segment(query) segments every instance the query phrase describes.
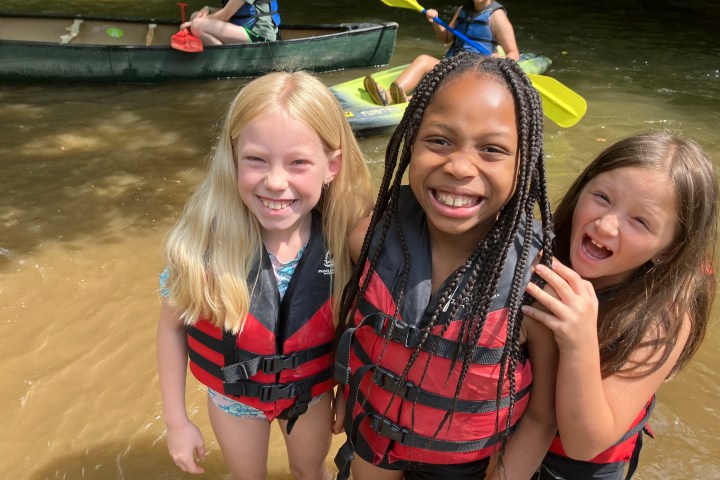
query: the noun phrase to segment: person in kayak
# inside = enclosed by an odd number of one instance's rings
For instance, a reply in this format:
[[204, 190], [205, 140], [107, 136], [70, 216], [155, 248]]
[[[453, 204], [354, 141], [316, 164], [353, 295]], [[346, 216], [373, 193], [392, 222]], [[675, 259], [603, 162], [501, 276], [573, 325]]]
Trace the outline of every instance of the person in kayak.
[[161, 277], [164, 296], [157, 333], [157, 362], [168, 448], [175, 463], [185, 472], [203, 473], [197, 462], [205, 454], [203, 435], [186, 414], [185, 383], [188, 361], [193, 375], [208, 388], [209, 419], [233, 479], [266, 478], [271, 422], [278, 419], [287, 449], [289, 467], [296, 479], [331, 480], [325, 463], [333, 432], [341, 431], [341, 423], [334, 424], [332, 358], [336, 315], [340, 294], [352, 271], [346, 238], [356, 222], [370, 213], [372, 198], [370, 176], [362, 154], [337, 100], [321, 81], [307, 72], [273, 72], [248, 83], [231, 102], [206, 178], [190, 198], [182, 215], [167, 236], [164, 249], [167, 268]]
[[[463, 52], [443, 60], [421, 81], [388, 145], [383, 179], [372, 217], [360, 222], [350, 237], [350, 252], [356, 266], [343, 300], [335, 361], [335, 378], [344, 388], [346, 441], [336, 456], [340, 480], [351, 472], [355, 480], [482, 479], [528, 479], [539, 466], [555, 433], [554, 404], [556, 345], [549, 330], [531, 319], [520, 323], [520, 309], [535, 260], [549, 264], [551, 257], [551, 216], [546, 187], [542, 135], [543, 115], [539, 94], [515, 61]], [[543, 223], [534, 219], [536, 207]]]
[[[498, 46], [502, 48], [505, 56], [517, 61], [520, 56], [511, 22], [504, 7], [498, 2], [490, 0], [473, 0], [467, 2], [457, 10], [449, 25], [483, 47], [494, 56], [499, 56]], [[410, 94], [423, 76], [433, 68], [440, 60], [430, 55], [424, 54], [417, 57], [391, 84], [388, 93], [370, 74], [364, 78], [364, 87], [374, 102], [379, 105], [398, 104], [407, 102]], [[461, 51], [469, 51], [481, 54], [486, 54], [464, 40], [456, 37], [447, 29], [432, 20], [438, 16], [438, 10], [429, 9], [424, 13], [433, 28], [437, 39], [446, 44], [452, 44], [444, 57], [451, 56]]]
[[180, 29], [190, 28], [193, 35], [199, 37], [204, 45], [239, 44], [278, 40], [278, 28], [281, 22], [277, 0], [223, 0], [222, 8], [211, 11], [210, 7], [206, 6], [192, 14], [189, 21], [181, 25]]
[[707, 329], [715, 288], [715, 252], [717, 240], [718, 181], [711, 160], [696, 142], [665, 132], [634, 135], [606, 148], [576, 179], [555, 211], [557, 257], [551, 268], [537, 266], [536, 273], [548, 283], [545, 290], [531, 283], [527, 289], [540, 305], [523, 307], [523, 312], [553, 330], [560, 352], [556, 397], [556, 413], [559, 431], [536, 479], [630, 479], [635, 469], [657, 389], [681, 370], [696, 352]]

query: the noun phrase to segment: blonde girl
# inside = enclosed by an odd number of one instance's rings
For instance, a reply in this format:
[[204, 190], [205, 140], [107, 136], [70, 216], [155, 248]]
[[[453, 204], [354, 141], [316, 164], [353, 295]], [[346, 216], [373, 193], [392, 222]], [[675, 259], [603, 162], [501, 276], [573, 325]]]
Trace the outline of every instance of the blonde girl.
[[351, 271], [346, 237], [357, 220], [369, 213], [372, 200], [368, 170], [341, 108], [329, 89], [308, 72], [277, 73], [255, 79], [242, 89], [230, 105], [208, 173], [166, 239], [165, 250], [167, 268], [163, 275], [166, 292], [157, 333], [157, 360], [169, 448], [173, 460], [184, 472], [203, 473], [196, 460], [204, 458], [204, 440], [198, 428], [188, 419], [185, 402], [185, 382], [188, 360], [193, 375], [208, 387], [209, 418], [233, 479], [262, 479], [266, 478], [270, 424], [277, 417], [286, 443], [291, 471], [297, 479], [330, 479], [325, 463], [334, 426], [331, 368], [335, 305]]

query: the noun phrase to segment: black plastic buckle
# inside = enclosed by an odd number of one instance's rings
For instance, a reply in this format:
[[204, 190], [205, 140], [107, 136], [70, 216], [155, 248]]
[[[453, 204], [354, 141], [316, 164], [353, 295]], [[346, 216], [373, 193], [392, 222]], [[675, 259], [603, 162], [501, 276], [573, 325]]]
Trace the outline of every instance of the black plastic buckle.
[[407, 400], [414, 401], [417, 391], [417, 386], [412, 382], [400, 382], [400, 377], [391, 372], [380, 367], [376, 367], [373, 373], [372, 380], [378, 386], [389, 392], [395, 392], [403, 398]]
[[266, 374], [276, 374], [283, 370], [297, 368], [298, 364], [298, 357], [295, 353], [288, 355], [276, 355], [262, 358], [262, 371]]
[[378, 414], [371, 414], [370, 424], [371, 428], [380, 434], [402, 444], [406, 434], [410, 433], [409, 429], [401, 427], [388, 419]]
[[411, 334], [414, 330], [411, 326], [395, 317], [393, 317], [383, 314], [384, 319], [376, 324], [375, 329], [377, 334], [387, 339], [396, 341], [402, 344], [406, 347], [411, 347]]
[[291, 383], [289, 384], [282, 384], [262, 385], [260, 391], [259, 397], [262, 402], [273, 402], [282, 399], [288, 399], [296, 397], [296, 388], [295, 384]]

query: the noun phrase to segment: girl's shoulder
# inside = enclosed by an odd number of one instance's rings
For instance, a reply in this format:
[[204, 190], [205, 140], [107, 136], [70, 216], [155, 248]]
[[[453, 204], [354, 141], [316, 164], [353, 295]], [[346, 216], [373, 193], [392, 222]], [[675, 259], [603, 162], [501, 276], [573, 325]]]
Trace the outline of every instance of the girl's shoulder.
[[355, 225], [352, 228], [348, 240], [349, 253], [353, 263], [357, 263], [364, 240], [371, 221], [371, 216], [367, 216], [357, 221]]

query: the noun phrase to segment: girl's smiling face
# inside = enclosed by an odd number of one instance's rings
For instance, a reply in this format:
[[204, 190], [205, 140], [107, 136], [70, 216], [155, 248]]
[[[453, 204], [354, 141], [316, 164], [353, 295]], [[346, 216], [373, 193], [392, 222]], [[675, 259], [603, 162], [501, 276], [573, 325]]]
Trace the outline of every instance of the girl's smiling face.
[[454, 242], [461, 241], [460, 235], [470, 244], [477, 244], [488, 232], [496, 220], [499, 211], [512, 196], [516, 184], [518, 139], [514, 100], [507, 88], [491, 75], [471, 72], [451, 81], [435, 94], [423, 117], [413, 148], [409, 169], [409, 182], [413, 192], [427, 216], [428, 228], [432, 238], [450, 237]]
[[641, 266], [648, 262], [663, 261], [664, 256], [671, 248], [677, 229], [676, 193], [667, 173], [636, 167], [623, 167], [601, 173], [588, 182], [580, 193], [573, 215], [569, 257], [572, 268], [585, 279], [590, 280], [596, 289], [604, 288], [618, 284], [628, 279]]
[[319, 201], [323, 185], [333, 180], [340, 167], [341, 151], [327, 152], [318, 134], [308, 126], [283, 112], [272, 111], [256, 117], [241, 131], [235, 143], [235, 150], [238, 174], [238, 191], [242, 200], [260, 223], [263, 233], [263, 240], [278, 236], [291, 236], [304, 226], [309, 226], [309, 214]]

